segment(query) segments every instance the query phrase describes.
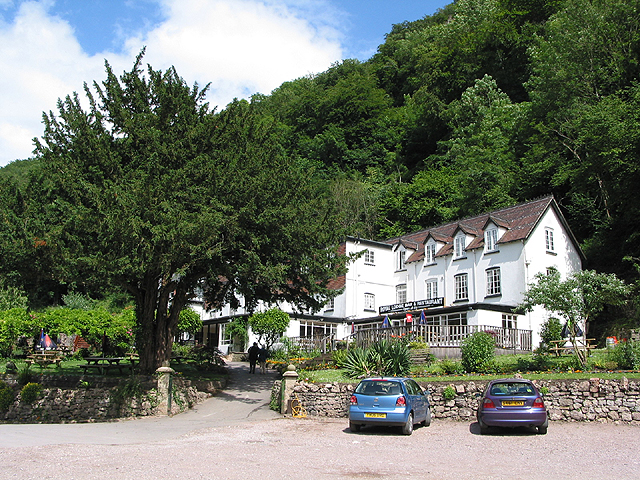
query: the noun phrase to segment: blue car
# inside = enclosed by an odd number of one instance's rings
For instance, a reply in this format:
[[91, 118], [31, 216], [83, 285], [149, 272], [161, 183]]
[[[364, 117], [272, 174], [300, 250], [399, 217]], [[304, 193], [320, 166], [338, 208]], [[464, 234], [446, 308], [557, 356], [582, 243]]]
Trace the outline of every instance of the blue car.
[[490, 427], [527, 427], [536, 428], [539, 434], [546, 434], [548, 427], [548, 418], [546, 408], [541, 394], [531, 381], [524, 379], [513, 378], [496, 380], [490, 382], [480, 399], [477, 414], [477, 420], [482, 434], [488, 433]]
[[372, 425], [385, 426], [401, 426], [403, 434], [409, 435], [413, 434], [414, 424], [419, 423], [427, 427], [431, 422], [431, 413], [428, 395], [412, 378], [384, 377], [382, 378], [369, 378], [361, 380], [351, 397], [349, 411], [349, 427], [352, 432], [357, 432], [364, 426]]

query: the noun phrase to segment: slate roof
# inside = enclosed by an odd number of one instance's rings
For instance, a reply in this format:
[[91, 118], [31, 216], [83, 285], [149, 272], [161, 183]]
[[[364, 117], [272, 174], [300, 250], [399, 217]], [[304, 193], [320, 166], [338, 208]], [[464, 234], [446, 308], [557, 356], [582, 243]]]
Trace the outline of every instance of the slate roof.
[[535, 200], [510, 207], [503, 208], [495, 211], [433, 227], [428, 229], [389, 239], [385, 242], [394, 245], [401, 243], [406, 246], [417, 245], [414, 252], [405, 262], [409, 263], [424, 260], [424, 245], [430, 236], [437, 241], [444, 244], [436, 254], [437, 257], [452, 254], [453, 250], [453, 239], [456, 233], [460, 230], [474, 237], [466, 249], [469, 250], [484, 247], [484, 231], [487, 225], [494, 224], [507, 230], [498, 240], [498, 245], [527, 239], [548, 208], [554, 209], [579, 251], [579, 247], [556, 203], [553, 196], [546, 196]]

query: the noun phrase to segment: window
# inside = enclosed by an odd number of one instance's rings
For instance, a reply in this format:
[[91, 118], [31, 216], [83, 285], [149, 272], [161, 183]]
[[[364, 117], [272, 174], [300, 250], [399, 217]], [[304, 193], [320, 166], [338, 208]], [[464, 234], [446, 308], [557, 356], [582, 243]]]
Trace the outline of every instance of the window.
[[402, 250], [398, 250], [397, 255], [397, 270], [405, 270], [405, 261], [406, 251]]
[[501, 277], [500, 268], [491, 268], [486, 270], [487, 278], [486, 296], [490, 296], [501, 295]]
[[464, 235], [459, 235], [455, 237], [454, 244], [454, 257], [457, 258], [461, 258], [465, 256], [465, 247], [466, 239]]
[[300, 320], [300, 337], [315, 338], [321, 338], [336, 334], [337, 330], [337, 326], [334, 324], [308, 320], [310, 321]]
[[396, 285], [396, 303], [405, 303], [407, 300], [407, 289], [406, 284]]
[[366, 250], [364, 254], [364, 263], [368, 265], [375, 265], [374, 260], [374, 251], [370, 250]]
[[430, 243], [425, 246], [425, 263], [427, 264], [431, 264], [435, 263], [436, 245], [435, 243]]
[[365, 293], [364, 296], [364, 310], [375, 311], [375, 295], [370, 293]]
[[330, 311], [334, 310], [335, 306], [335, 299], [333, 298], [329, 300], [325, 306], [325, 311]]
[[506, 329], [516, 329], [517, 327], [517, 315], [502, 314], [502, 327]]
[[494, 228], [485, 231], [485, 252], [492, 252], [497, 250], [498, 230]]
[[549, 252], [555, 252], [554, 241], [554, 233], [553, 229], [549, 228], [545, 228], [545, 243], [546, 251]]
[[431, 280], [426, 280], [425, 285], [425, 291], [426, 299], [434, 299], [438, 297], [437, 280], [435, 279], [429, 279]]
[[454, 277], [455, 301], [468, 300], [468, 274], [459, 274]]

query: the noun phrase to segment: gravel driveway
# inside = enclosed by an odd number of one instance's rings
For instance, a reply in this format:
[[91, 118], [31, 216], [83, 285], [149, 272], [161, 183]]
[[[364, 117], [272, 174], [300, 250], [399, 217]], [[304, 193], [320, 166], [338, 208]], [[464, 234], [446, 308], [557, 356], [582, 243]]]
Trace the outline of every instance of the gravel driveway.
[[349, 432], [347, 419], [305, 419], [283, 418], [268, 409], [268, 385], [273, 379], [237, 371], [232, 386], [219, 398], [212, 399], [192, 412], [170, 418], [148, 419], [97, 425], [0, 425], [0, 479], [105, 479], [109, 480], [204, 479], [337, 479], [341, 478], [500, 479], [640, 479], [640, 426], [579, 423], [551, 423], [547, 435], [538, 435], [525, 431], [498, 430], [487, 436], [480, 436], [478, 425], [435, 419], [430, 427], [416, 429], [412, 436], [402, 436], [397, 429], [366, 429], [356, 434]]

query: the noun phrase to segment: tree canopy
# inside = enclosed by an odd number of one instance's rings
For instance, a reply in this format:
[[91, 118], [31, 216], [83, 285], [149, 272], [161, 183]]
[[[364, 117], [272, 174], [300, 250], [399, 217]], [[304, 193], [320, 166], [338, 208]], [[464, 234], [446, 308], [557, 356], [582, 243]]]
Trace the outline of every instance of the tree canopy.
[[170, 359], [172, 337], [177, 333], [179, 315], [197, 288], [211, 306], [224, 301], [237, 302], [237, 296], [243, 294], [248, 310], [260, 300], [270, 301], [283, 300], [308, 308], [318, 308], [334, 293], [326, 288], [327, 281], [341, 273], [344, 263], [336, 251], [339, 233], [333, 225], [334, 210], [328, 198], [326, 187], [283, 152], [277, 127], [267, 118], [256, 115], [251, 104], [238, 100], [216, 115], [204, 101], [205, 89], [187, 86], [172, 67], [165, 72], [142, 68], [142, 53], [131, 70], [118, 78], [106, 63], [107, 80], [84, 89], [91, 108], [85, 111], [77, 94], [59, 102], [57, 115], [51, 112], [44, 117], [45, 131], [36, 151], [42, 165], [32, 186], [32, 213], [46, 219], [36, 236], [45, 239], [49, 255], [56, 258], [54, 274], [59, 279], [120, 285], [131, 294], [136, 304], [137, 340], [142, 371], [151, 372]]

